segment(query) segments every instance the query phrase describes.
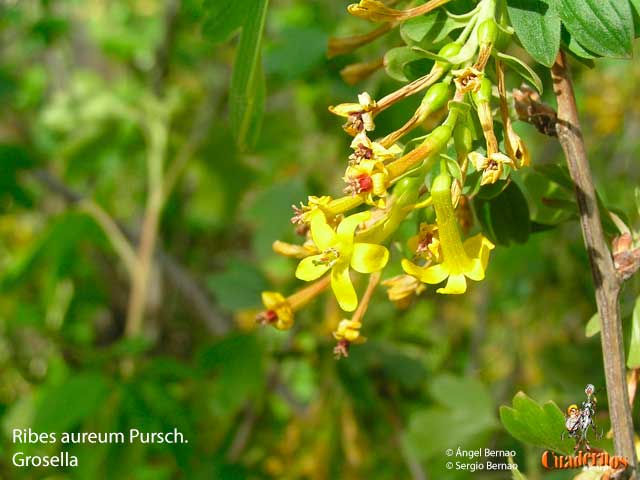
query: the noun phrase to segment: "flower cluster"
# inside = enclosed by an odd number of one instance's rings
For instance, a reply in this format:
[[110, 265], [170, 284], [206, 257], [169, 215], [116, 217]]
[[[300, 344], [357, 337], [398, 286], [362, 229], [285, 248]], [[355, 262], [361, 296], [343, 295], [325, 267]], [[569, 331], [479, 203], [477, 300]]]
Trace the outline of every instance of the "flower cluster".
[[[456, 17], [467, 21], [462, 28], [452, 30], [450, 42], [425, 56], [434, 59], [433, 67], [422, 76], [377, 100], [365, 92], [358, 95], [357, 101], [329, 107], [330, 112], [347, 120], [342, 129], [351, 137], [351, 153], [345, 160], [343, 196], [310, 196], [306, 204], [295, 205], [292, 221], [304, 239], [300, 246], [277, 241], [273, 244], [276, 252], [300, 260], [294, 274], [300, 280], [312, 283], [288, 297], [276, 292], [263, 292], [264, 311], [258, 315], [258, 322], [282, 329], [291, 328], [297, 311], [330, 287], [340, 308], [352, 314], [335, 325], [336, 355], [347, 356], [350, 345], [365, 341], [361, 333], [364, 317], [375, 289], [380, 283], [387, 288], [388, 298], [399, 308], [406, 308], [431, 285], [438, 285], [434, 292], [441, 294], [464, 294], [469, 280], [480, 281], [484, 279], [493, 243], [480, 231], [469, 235], [474, 226], [468, 209], [478, 191], [484, 186], [499, 182], [508, 185], [511, 172], [529, 165], [528, 151], [512, 126], [503, 65], [496, 53], [496, 40], [499, 33], [511, 34], [508, 27], [498, 26], [503, 20], [494, 0], [481, 0], [470, 12]], [[369, 34], [330, 40], [330, 56], [350, 52], [396, 28], [408, 19], [431, 14], [448, 2], [435, 0], [404, 10], [392, 8], [376, 0], [362, 0], [348, 7], [349, 13], [382, 25]], [[375, 136], [375, 118], [396, 103], [423, 91], [424, 97], [418, 109], [404, 124], [382, 136]], [[407, 244], [406, 255], [397, 262], [404, 272], [379, 281], [390, 258], [389, 245]], [[384, 62], [368, 62], [366, 70], [353, 65], [358, 80], [372, 73]], [[414, 225], [416, 234], [404, 242], [399, 226]], [[433, 125], [426, 135], [410, 138], [410, 133], [427, 124]], [[362, 275], [370, 277], [364, 292], [360, 297], [358, 288]], [[499, 112], [502, 128], [494, 130], [494, 116]]]

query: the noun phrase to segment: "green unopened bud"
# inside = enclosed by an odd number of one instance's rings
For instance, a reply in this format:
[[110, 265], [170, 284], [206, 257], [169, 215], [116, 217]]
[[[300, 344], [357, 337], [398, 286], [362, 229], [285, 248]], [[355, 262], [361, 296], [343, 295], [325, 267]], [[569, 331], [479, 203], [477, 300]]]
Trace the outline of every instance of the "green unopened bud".
[[458, 121], [455, 127], [453, 132], [455, 148], [458, 153], [466, 155], [468, 152], [472, 151], [473, 133], [471, 129], [466, 121]]
[[480, 45], [487, 44], [493, 44], [497, 38], [498, 30], [495, 20], [492, 18], [487, 18], [478, 26], [477, 35], [478, 41]]
[[[438, 53], [438, 56], [448, 59], [458, 54], [462, 47], [462, 44], [456, 42], [452, 42], [447, 44], [442, 47]], [[441, 62], [439, 61], [435, 64], [439, 67], [443, 68], [445, 71], [451, 69], [451, 64], [447, 62]]]
[[424, 143], [429, 142], [432, 146], [432, 152], [437, 152], [441, 150], [446, 147], [448, 141], [452, 135], [452, 127], [448, 125], [444, 124], [437, 127], [430, 133]]
[[448, 197], [449, 203], [451, 200], [451, 191], [451, 177], [448, 173], [446, 169], [443, 169], [441, 173], [433, 180], [431, 188], [431, 194], [434, 201], [443, 199]]
[[473, 93], [473, 98], [476, 104], [489, 103], [491, 98], [492, 85], [490, 80], [485, 77], [481, 80], [480, 87], [478, 91]]
[[435, 112], [445, 106], [450, 96], [450, 85], [442, 81], [431, 86], [427, 91], [422, 101], [422, 106], [423, 104], [429, 113]]
[[403, 207], [415, 203], [416, 199], [417, 199], [419, 190], [422, 184], [422, 179], [419, 177], [406, 177], [399, 181], [394, 188], [394, 193], [396, 197], [396, 201], [393, 203], [394, 208], [399, 207]]

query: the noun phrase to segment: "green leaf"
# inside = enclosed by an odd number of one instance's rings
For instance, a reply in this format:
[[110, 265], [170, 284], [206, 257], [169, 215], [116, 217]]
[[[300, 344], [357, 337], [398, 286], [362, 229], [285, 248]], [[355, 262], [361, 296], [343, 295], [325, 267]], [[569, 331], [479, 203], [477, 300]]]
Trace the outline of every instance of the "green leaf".
[[219, 273], [209, 276], [207, 283], [210, 289], [214, 292], [219, 303], [226, 309], [231, 311], [246, 308], [256, 307], [260, 305], [260, 296], [261, 292], [267, 289], [268, 285], [262, 274], [253, 262], [232, 260], [224, 272]]
[[541, 406], [523, 392], [518, 392], [514, 397], [512, 403], [514, 407], [500, 406], [500, 417], [503, 425], [512, 436], [521, 441], [542, 448], [565, 454], [573, 452], [573, 442], [568, 439], [562, 440], [561, 436], [565, 428], [565, 419], [563, 413], [553, 401], [549, 401]]
[[568, 31], [563, 24], [561, 31], [561, 37], [564, 49], [569, 51], [574, 57], [585, 63], [592, 69], [594, 65], [592, 60], [600, 57], [600, 56], [584, 48]]
[[[439, 405], [417, 411], [412, 414], [403, 441], [414, 454], [423, 461], [435, 461], [436, 457], [441, 457], [444, 450], [462, 445], [468, 448], [483, 444], [488, 434], [495, 429], [496, 423], [493, 403], [490, 395], [485, 386], [475, 379], [454, 377], [449, 374], [433, 379], [428, 390]], [[470, 408], [469, 399], [473, 399], [473, 407]]]
[[525, 80], [531, 84], [542, 94], [543, 90], [543, 86], [541, 80], [534, 70], [521, 60], [516, 57], [499, 52], [496, 52], [495, 55]]
[[586, 337], [592, 337], [601, 331], [601, 323], [600, 318], [597, 312], [589, 319], [585, 328], [585, 333]]
[[202, 5], [202, 8], [205, 13], [204, 22], [202, 28], [203, 35], [209, 40], [215, 43], [223, 42], [229, 39], [233, 33], [240, 29], [245, 21], [248, 12], [255, 0], [205, 0]]
[[262, 72], [261, 57], [261, 45], [268, 4], [268, 0], [255, 0], [247, 13], [247, 19], [244, 24], [236, 54], [230, 90], [230, 114], [231, 126], [235, 136], [238, 148], [243, 151], [252, 148], [257, 140], [259, 129], [264, 107], [264, 76]]
[[201, 350], [199, 354], [199, 364], [201, 368], [215, 375], [215, 402], [223, 411], [228, 412], [243, 405], [247, 399], [258, 396], [264, 387], [265, 377], [264, 348], [255, 334], [233, 334]]
[[474, 208], [485, 233], [493, 242], [503, 245], [508, 245], [512, 242], [519, 243], [526, 243], [531, 232], [530, 218], [528, 204], [521, 190], [515, 182], [510, 182], [499, 195], [487, 200], [477, 197], [474, 201]]
[[633, 50], [632, 41], [634, 34], [632, 11], [629, 2], [625, 0], [554, 0], [555, 7], [568, 31], [581, 45], [599, 55], [618, 58], [630, 58]]
[[390, 49], [384, 56], [384, 65], [386, 73], [395, 80], [405, 82], [410, 81], [406, 74], [405, 68], [411, 63], [426, 58], [423, 54], [408, 47], [404, 46]]
[[640, 368], [640, 296], [636, 300], [632, 316], [631, 337], [629, 351], [627, 359], [627, 367], [630, 369]]
[[548, 67], [553, 65], [559, 49], [560, 43], [561, 21], [557, 14], [549, 5], [546, 0], [507, 0], [507, 9], [510, 20], [523, 47], [536, 61]]
[[68, 431], [76, 427], [102, 407], [110, 392], [108, 384], [104, 377], [95, 373], [81, 373], [75, 374], [59, 385], [46, 387], [38, 403], [38, 409], [35, 416], [32, 429], [43, 432], [63, 432]]
[[415, 17], [403, 23], [400, 28], [400, 34], [402, 38], [408, 45], [419, 46], [423, 48], [432, 49], [447, 39], [449, 34], [456, 29], [460, 29], [466, 26], [467, 21], [452, 15], [444, 9], [437, 9], [424, 16]]

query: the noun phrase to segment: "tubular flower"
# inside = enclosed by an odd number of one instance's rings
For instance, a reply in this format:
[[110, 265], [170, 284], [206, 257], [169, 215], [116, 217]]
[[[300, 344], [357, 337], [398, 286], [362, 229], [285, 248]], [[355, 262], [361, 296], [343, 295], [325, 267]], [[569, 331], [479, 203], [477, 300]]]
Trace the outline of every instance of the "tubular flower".
[[420, 226], [420, 230], [419, 234], [410, 238], [408, 242], [409, 248], [417, 254], [427, 259], [436, 262], [441, 262], [441, 251], [437, 225], [433, 225], [422, 223]]
[[366, 342], [366, 338], [360, 335], [360, 330], [363, 324], [358, 320], [353, 320], [343, 319], [338, 325], [337, 329], [333, 333], [333, 335], [338, 342], [333, 351], [335, 356], [338, 358], [343, 357], [348, 357], [349, 348], [352, 343], [358, 344]]
[[367, 92], [358, 95], [358, 103], [346, 103], [328, 107], [330, 112], [342, 117], [347, 117], [347, 123], [343, 125], [343, 129], [349, 134], [353, 136], [364, 131], [372, 131], [376, 128], [373, 120], [374, 112], [376, 108], [376, 103]]
[[344, 340], [348, 341], [350, 343], [361, 343], [365, 341], [365, 338], [360, 336], [360, 330], [362, 326], [361, 321], [344, 319], [338, 324], [337, 330], [333, 332], [334, 337], [339, 341]]
[[388, 173], [383, 163], [378, 160], [363, 160], [357, 165], [347, 167], [344, 180], [348, 184], [344, 192], [353, 196], [360, 195], [364, 195], [367, 204], [383, 208], [385, 204], [384, 199], [374, 200], [374, 197], [384, 197], [387, 193], [386, 189], [388, 184]]
[[291, 223], [298, 224], [304, 224], [309, 223], [310, 217], [313, 212], [318, 209], [323, 209], [327, 208], [332, 199], [330, 196], [323, 196], [319, 197], [315, 196], [309, 196], [307, 206], [300, 202], [300, 206], [292, 205], [294, 211], [294, 215], [291, 219]]
[[499, 180], [503, 172], [504, 165], [514, 166], [512, 159], [500, 152], [491, 154], [487, 157], [477, 152], [473, 152], [469, 154], [469, 158], [477, 170], [482, 172], [481, 185], [492, 184]]
[[405, 272], [414, 276], [424, 283], [437, 284], [448, 278], [446, 286], [436, 291], [442, 294], [462, 294], [467, 290], [466, 277], [476, 281], [484, 279], [489, 253], [494, 246], [490, 241], [480, 234], [468, 239], [463, 243], [461, 239], [456, 218], [451, 199], [451, 178], [447, 173], [442, 173], [433, 181], [431, 193], [436, 214], [436, 221], [438, 226], [443, 258], [442, 262], [432, 266], [420, 267], [405, 259], [401, 262]]
[[281, 294], [277, 292], [267, 291], [262, 292], [262, 300], [266, 310], [258, 315], [257, 319], [258, 323], [265, 324], [273, 324], [277, 329], [284, 330], [291, 328], [294, 320], [293, 310], [288, 300]]
[[304, 288], [299, 290], [286, 298], [278, 292], [266, 291], [262, 293], [262, 299], [265, 309], [256, 316], [256, 321], [261, 324], [266, 325], [272, 325], [281, 330], [290, 329], [294, 322], [294, 313], [309, 303], [328, 287], [329, 282], [327, 278], [318, 281]]
[[350, 146], [355, 152], [349, 156], [350, 164], [355, 166], [364, 160], [377, 160], [382, 162], [393, 159], [401, 152], [400, 148], [394, 145], [388, 149], [381, 144], [370, 140], [364, 131], [357, 134], [353, 140]]
[[331, 286], [335, 296], [341, 308], [346, 311], [353, 311], [357, 307], [358, 299], [350, 277], [350, 267], [361, 273], [371, 273], [381, 270], [387, 263], [389, 256], [388, 250], [383, 246], [374, 244], [354, 242], [355, 231], [359, 224], [370, 218], [370, 212], [366, 211], [349, 216], [343, 219], [335, 230], [328, 225], [325, 215], [320, 209], [311, 216], [311, 235], [316, 246], [321, 253], [307, 257], [299, 263], [296, 272], [296, 277], [305, 281], [315, 280], [331, 269]]
[[483, 72], [473, 67], [468, 67], [464, 69], [455, 70], [451, 72], [454, 76], [454, 82], [458, 91], [462, 93], [477, 92], [480, 88], [481, 82], [484, 76]]
[[388, 287], [387, 292], [389, 300], [393, 302], [398, 309], [403, 309], [408, 307], [413, 297], [421, 294], [427, 288], [417, 279], [410, 275], [403, 274], [395, 276], [383, 281], [382, 285]]

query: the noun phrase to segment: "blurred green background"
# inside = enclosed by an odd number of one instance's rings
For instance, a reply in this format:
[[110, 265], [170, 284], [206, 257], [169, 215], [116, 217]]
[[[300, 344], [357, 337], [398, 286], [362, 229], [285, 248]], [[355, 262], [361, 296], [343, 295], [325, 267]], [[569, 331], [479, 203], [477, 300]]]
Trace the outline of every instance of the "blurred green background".
[[[399, 42], [397, 32], [357, 53], [327, 60], [328, 37], [366, 31], [367, 26], [346, 14], [347, 1], [271, 0], [261, 49], [266, 91], [263, 122], [250, 124], [251, 149], [239, 151], [229, 116], [230, 86], [238, 36], [219, 38], [206, 12], [218, 0], [4, 0], [0, 8], [0, 478], [377, 479], [510, 478], [509, 474], [446, 471], [446, 447], [515, 449], [515, 461], [530, 479], [566, 479], [579, 472], [541, 473], [540, 450], [524, 446], [502, 429], [497, 410], [522, 389], [538, 401], [555, 400], [561, 408], [582, 400], [585, 383], [605, 389], [599, 336], [585, 337], [585, 325], [596, 310], [588, 262], [569, 194], [547, 190], [544, 195], [568, 206], [560, 217], [538, 198], [528, 198], [533, 217], [559, 223], [556, 228], [531, 235], [527, 244], [496, 248], [485, 280], [463, 296], [437, 296], [431, 288], [407, 310], [396, 310], [379, 288], [363, 324], [367, 343], [353, 347], [349, 359], [334, 360], [331, 332], [342, 317], [330, 294], [300, 313], [292, 331], [257, 328], [253, 320], [263, 289], [291, 292], [301, 284], [293, 276], [296, 261], [279, 257], [270, 250], [274, 239], [296, 241], [289, 207], [310, 195], [339, 194], [350, 140], [326, 106], [352, 100], [365, 89], [376, 98], [402, 85], [379, 71], [356, 87], [345, 84], [339, 71], [351, 62], [374, 59]], [[636, 61], [596, 60], [594, 69], [573, 65], [585, 136], [599, 194], [638, 228], [638, 209], [634, 194], [640, 175], [636, 165], [640, 132], [639, 65]], [[112, 218], [125, 234], [119, 241], [137, 243], [148, 202], [148, 157], [156, 129], [166, 132], [165, 176], [175, 175], [175, 187], [167, 194], [159, 216], [156, 253], [150, 271], [143, 335], [124, 334], [132, 279], [117, 238], [102, 229]], [[14, 452], [55, 455], [62, 445], [14, 445], [11, 438], [13, 428], [30, 428], [39, 432], [84, 431], [170, 431], [176, 426], [190, 442], [176, 445], [71, 445], [63, 448], [80, 458], [75, 469], [17, 469], [10, 464]], [[531, 125], [517, 124], [537, 166], [564, 162], [556, 140], [538, 134]], [[396, 106], [376, 120], [380, 132], [402, 124], [420, 99]], [[628, 281], [621, 299], [626, 328], [640, 284]], [[532, 170], [520, 179], [534, 190], [548, 188]], [[607, 429], [606, 393], [600, 395], [597, 421]], [[543, 98], [553, 104], [548, 71], [538, 70], [547, 87]], [[508, 78], [508, 88], [518, 87], [518, 78]], [[389, 267], [382, 278], [399, 273]]]

